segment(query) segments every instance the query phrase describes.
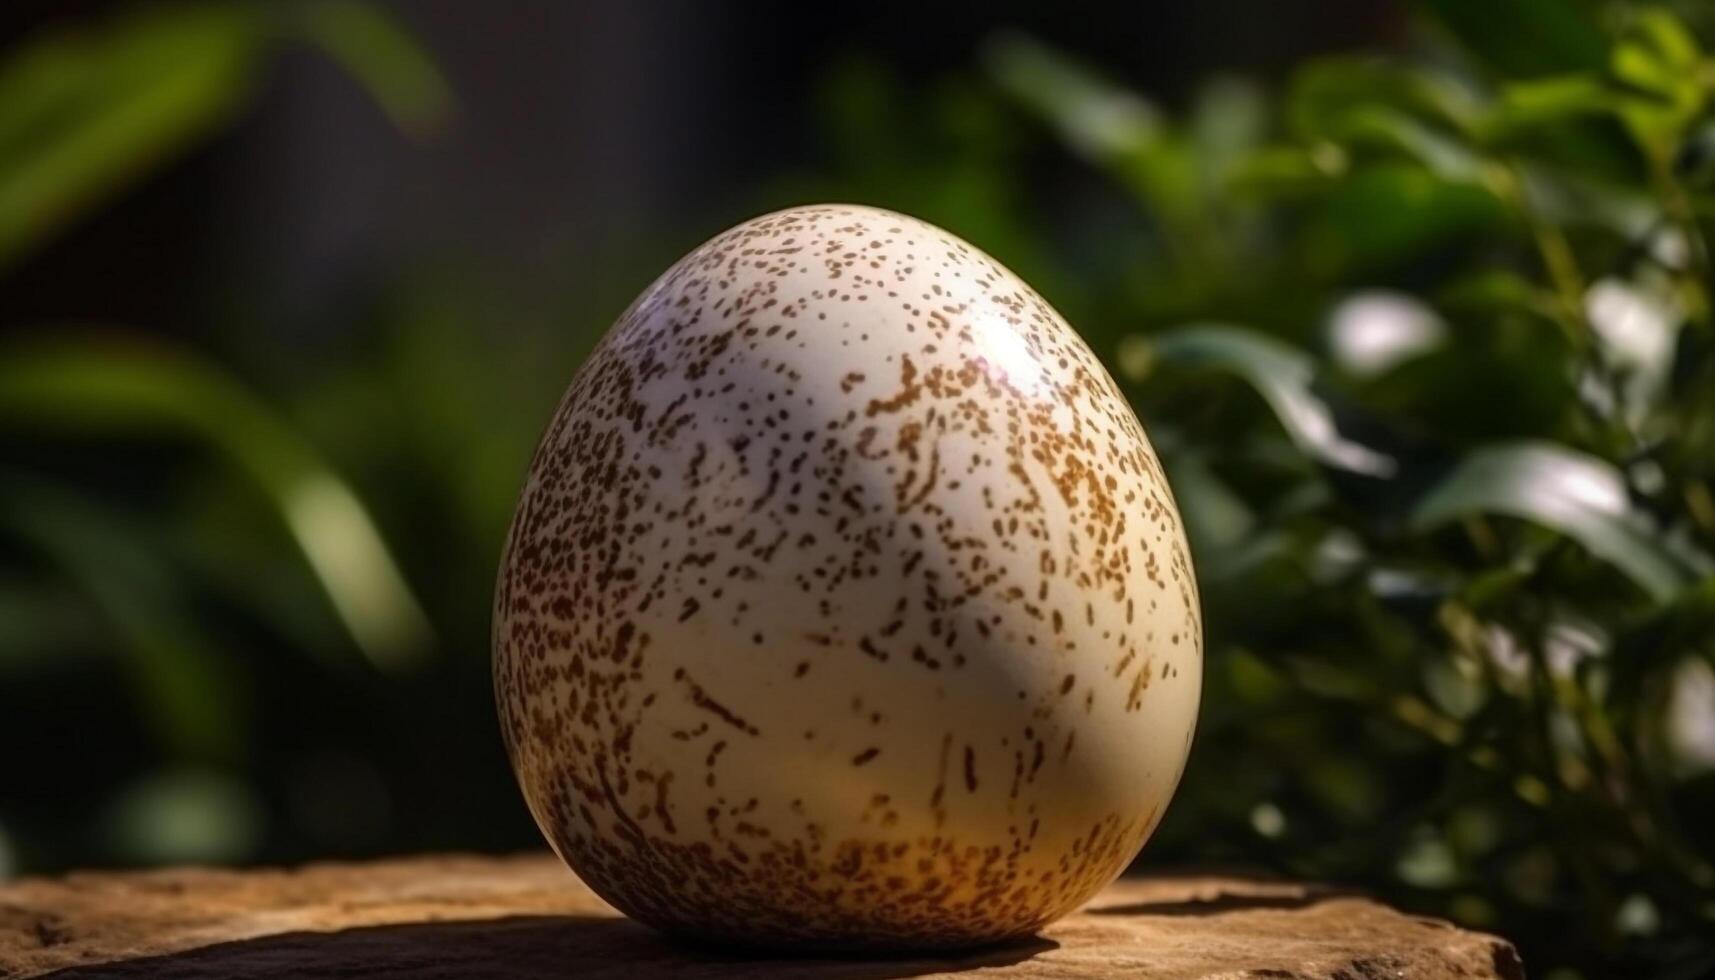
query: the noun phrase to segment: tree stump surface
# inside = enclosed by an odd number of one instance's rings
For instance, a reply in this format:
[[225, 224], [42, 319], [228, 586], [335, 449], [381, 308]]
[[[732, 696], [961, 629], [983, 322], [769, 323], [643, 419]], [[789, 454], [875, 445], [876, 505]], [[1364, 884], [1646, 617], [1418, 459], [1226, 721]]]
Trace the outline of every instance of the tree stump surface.
[[1401, 913], [1365, 898], [1316, 886], [1225, 877], [1161, 876], [1121, 879], [1073, 915], [1021, 943], [963, 954], [860, 959], [754, 956], [681, 944], [626, 919], [587, 889], [551, 855], [504, 857], [439, 856], [365, 863], [318, 864], [292, 870], [171, 869], [129, 873], [81, 873], [0, 884], [0, 978], [268, 978], [307, 977], [457, 978], [823, 977], [853, 980], [951, 975], [968, 971], [989, 978], [1129, 977], [1150, 980], [1311, 980], [1523, 978], [1514, 948], [1501, 939]]

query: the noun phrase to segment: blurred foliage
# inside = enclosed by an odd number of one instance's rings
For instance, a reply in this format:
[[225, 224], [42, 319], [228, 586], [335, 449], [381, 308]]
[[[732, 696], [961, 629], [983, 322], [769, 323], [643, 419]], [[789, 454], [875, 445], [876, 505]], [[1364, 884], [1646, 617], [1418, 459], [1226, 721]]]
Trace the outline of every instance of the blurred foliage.
[[[1209, 627], [1204, 713], [1190, 771], [1146, 862], [1231, 863], [1359, 884], [1411, 908], [1507, 934], [1539, 975], [1699, 977], [1715, 972], [1715, 346], [1709, 230], [1715, 214], [1715, 12], [1703, 3], [1422, 0], [1406, 49], [1319, 59], [1272, 85], [1218, 77], [1182, 106], [1164, 106], [1027, 37], [992, 37], [975, 66], [917, 86], [861, 58], [831, 68], [820, 96], [827, 166], [777, 181], [750, 209], [820, 199], [855, 199], [915, 213], [970, 238], [1039, 286], [1112, 366], [1150, 426], [1192, 535]], [[473, 270], [429, 268], [384, 287], [337, 342], [297, 357], [240, 335], [212, 358], [138, 332], [44, 327], [0, 349], [0, 743], [17, 746], [36, 793], [0, 801], [0, 871], [105, 861], [284, 859], [427, 846], [515, 846], [531, 839], [492, 733], [486, 690], [487, 591], [520, 471], [568, 369], [602, 324], [576, 303], [520, 315]], [[310, 42], [347, 69], [406, 133], [431, 134], [451, 117], [446, 84], [406, 36], [367, 5], [330, 3], [153, 6], [93, 32], [42, 34], [0, 62], [0, 276], [74, 220], [235, 117], [279, 44]], [[643, 283], [665, 250], [624, 275], [589, 279]], [[86, 718], [116, 746], [82, 744]]]
[[1144, 863], [1231, 863], [1359, 884], [1407, 907], [1500, 932], [1519, 943], [1534, 975], [1701, 977], [1715, 972], [1715, 340], [1709, 236], [1715, 208], [1715, 10], [1700, 4], [1424, 1], [1405, 49], [1327, 57], [1300, 65], [1276, 86], [1217, 77], [1180, 108], [1163, 106], [1028, 36], [992, 37], [978, 69], [912, 93], [863, 62], [835, 72], [827, 107], [836, 171], [795, 196], [851, 197], [916, 213], [970, 237], [1036, 284], [1077, 326], [1125, 384], [1164, 458], [1193, 541], [1209, 629], [1203, 718], [1186, 781]]
[[1715, 529], [1715, 346], [1708, 233], [1715, 214], [1715, 62], [1694, 28], [1667, 6], [1431, 0], [1409, 52], [1327, 58], [1298, 67], [1274, 98], [1247, 84], [1220, 80], [1174, 114], [1028, 38], [999, 37], [987, 48], [986, 71], [1021, 113], [1106, 177], [1137, 219], [1105, 243], [1131, 263], [1080, 283], [1084, 330], [1129, 387], [1165, 458], [1194, 541], [1209, 623], [1206, 710], [1189, 777], [1151, 855], [1267, 864], [1295, 874], [1358, 882], [1408, 906], [1502, 932], [1520, 943], [1535, 973], [1695, 977], [1715, 971]]
[[278, 43], [300, 37], [318, 45], [362, 82], [397, 124], [411, 132], [432, 132], [449, 116], [450, 96], [438, 72], [407, 36], [373, 7], [343, 0], [289, 4], [207, 3], [142, 7], [94, 35], [73, 29], [49, 30], [12, 52], [0, 69], [0, 272], [68, 221], [114, 194], [142, 173], [228, 121], [245, 104], [258, 75]]
[[[158, 332], [118, 326], [12, 323], [0, 346], [0, 742], [8, 746], [9, 778], [0, 792], [0, 870], [51, 868], [73, 864], [306, 857], [318, 851], [361, 851], [468, 841], [515, 842], [519, 820], [483, 829], [504, 806], [443, 814], [437, 762], [484, 774], [494, 763], [457, 733], [490, 726], [487, 704], [449, 709], [453, 692], [482, 688], [487, 672], [474, 656], [462, 670], [430, 657], [450, 639], [419, 598], [426, 574], [405, 575], [398, 558], [407, 525], [384, 528], [296, 395], [265, 391], [223, 363], [242, 359], [241, 341], [214, 359]], [[104, 22], [44, 27], [0, 59], [0, 278], [56, 240], [67, 227], [233, 124], [260, 91], [271, 62], [289, 46], [319, 50], [354, 79], [406, 135], [432, 137], [452, 119], [451, 95], [437, 68], [400, 27], [373, 6], [343, 0], [290, 3], [202, 2], [135, 6]], [[462, 513], [447, 521], [439, 559], [481, 569], [491, 562], [491, 533], [454, 559]], [[471, 473], [505, 487], [515, 481], [517, 456]], [[484, 799], [505, 800], [504, 772], [484, 783]]]

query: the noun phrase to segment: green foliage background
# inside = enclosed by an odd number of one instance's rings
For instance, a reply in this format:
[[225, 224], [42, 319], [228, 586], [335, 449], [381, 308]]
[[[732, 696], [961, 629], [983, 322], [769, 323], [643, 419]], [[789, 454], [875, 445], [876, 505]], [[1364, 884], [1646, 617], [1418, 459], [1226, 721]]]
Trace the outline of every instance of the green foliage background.
[[[1205, 709], [1191, 770], [1146, 863], [1235, 864], [1357, 884], [1411, 908], [1506, 934], [1538, 975], [1701, 977], [1715, 971], [1715, 338], [1708, 231], [1715, 214], [1715, 11], [1702, 4], [1425, 0], [1408, 52], [1314, 60], [1277, 87], [1216, 78], [1185, 107], [1168, 110], [1023, 35], [993, 37], [980, 60], [921, 90], [862, 60], [830, 68], [823, 100], [830, 158], [734, 213], [815, 199], [852, 199], [911, 212], [955, 230], [1011, 265], [1063, 309], [1129, 389], [1167, 464], [1193, 540], [1209, 630]], [[201, 352], [126, 331], [45, 325], [0, 349], [0, 720], [0, 739], [25, 772], [0, 795], [0, 868], [162, 860], [272, 860], [429, 847], [513, 847], [531, 839], [500, 759], [485, 694], [487, 591], [518, 478], [547, 409], [617, 294], [509, 316], [480, 270], [404, 269], [346, 348], [297, 364], [239, 332]], [[278, 45], [315, 44], [344, 64], [407, 132], [430, 134], [449, 116], [451, 99], [430, 61], [371, 7], [331, 3], [157, 7], [91, 36], [41, 36], [0, 64], [0, 274], [141, 173], [224, 123]], [[44, 760], [76, 750], [98, 760], [70, 777]], [[645, 247], [633, 284], [673, 253]]]

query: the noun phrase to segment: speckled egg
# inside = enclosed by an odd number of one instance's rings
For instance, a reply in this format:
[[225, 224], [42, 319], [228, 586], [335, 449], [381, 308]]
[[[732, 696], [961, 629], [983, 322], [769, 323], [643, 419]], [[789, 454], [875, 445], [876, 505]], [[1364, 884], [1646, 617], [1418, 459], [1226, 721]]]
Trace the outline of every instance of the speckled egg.
[[965, 947], [1028, 934], [1087, 900], [1126, 867], [1160, 820], [1186, 761], [1200, 695], [1201, 626], [1196, 583], [1174, 498], [1138, 419], [1090, 349], [1046, 302], [999, 263], [949, 233], [896, 212], [839, 205], [795, 208], [750, 220], [712, 239], [672, 266], [628, 308], [571, 382], [534, 457], [505, 549], [495, 598], [494, 681], [506, 745], [529, 809], [558, 854], [600, 895], [631, 916], [664, 929], [718, 941], [831, 950]]

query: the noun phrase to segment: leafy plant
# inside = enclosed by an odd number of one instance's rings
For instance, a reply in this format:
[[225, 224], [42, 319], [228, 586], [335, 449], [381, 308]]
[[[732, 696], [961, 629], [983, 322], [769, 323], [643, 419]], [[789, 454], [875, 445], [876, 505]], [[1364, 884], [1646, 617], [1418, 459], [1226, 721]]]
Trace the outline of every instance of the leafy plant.
[[1193, 537], [1210, 627], [1206, 714], [1187, 784], [1163, 834], [1164, 851], [1267, 862], [1294, 873], [1361, 881], [1413, 906], [1502, 931], [1522, 944], [1531, 967], [1692, 977], [1715, 968], [1715, 695], [1708, 680], [1715, 655], [1715, 346], [1708, 233], [1715, 210], [1715, 61], [1686, 23], [1665, 7], [1537, 3], [1492, 5], [1435, 0], [1413, 57], [1338, 56], [1301, 66], [1272, 107], [1257, 90], [1224, 81], [1180, 119], [1027, 37], [997, 37], [986, 53], [991, 78], [1135, 204], [1138, 220], [1113, 247], [1139, 259], [1121, 278], [1085, 287], [1109, 296], [1092, 335], [1128, 383], [1162, 450]]
[[[239, 798], [227, 813], [250, 813], [253, 790], [225, 775], [174, 776], [172, 767], [203, 766], [218, 774], [240, 768], [252, 746], [244, 666], [232, 650], [253, 644], [252, 630], [293, 636], [304, 651], [358, 651], [376, 667], [396, 671], [428, 653], [432, 630], [357, 492], [280, 410], [207, 358], [135, 330], [14, 324], [0, 352], [0, 672], [24, 663], [56, 664], [78, 651], [116, 651], [154, 743], [148, 756], [166, 775], [137, 784], [170, 812], [184, 789], [198, 800]], [[52, 28], [28, 39], [0, 62], [0, 277], [76, 221], [239, 117], [275, 53], [288, 42], [310, 42], [348, 70], [403, 130], [429, 134], [448, 119], [450, 97], [436, 69], [401, 29], [373, 7], [343, 0], [291, 4], [208, 2], [155, 5], [125, 12], [98, 29]], [[249, 837], [229, 833], [185, 834], [144, 821], [115, 828], [118, 859], [245, 858]], [[297, 562], [253, 562], [241, 576], [228, 576], [204, 560], [221, 548], [190, 546], [205, 505], [240, 487], [220, 535], [229, 549], [241, 537], [296, 547]], [[351, 639], [326, 634], [300, 583], [316, 583], [323, 605]], [[178, 841], [178, 849], [150, 850], [137, 825], [158, 839]], [[101, 700], [94, 696], [69, 707], [88, 712]], [[275, 523], [249, 519], [258, 509]], [[73, 439], [84, 452], [61, 451]]]

